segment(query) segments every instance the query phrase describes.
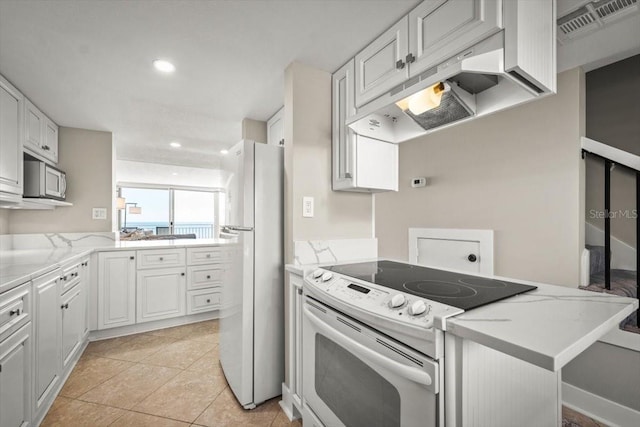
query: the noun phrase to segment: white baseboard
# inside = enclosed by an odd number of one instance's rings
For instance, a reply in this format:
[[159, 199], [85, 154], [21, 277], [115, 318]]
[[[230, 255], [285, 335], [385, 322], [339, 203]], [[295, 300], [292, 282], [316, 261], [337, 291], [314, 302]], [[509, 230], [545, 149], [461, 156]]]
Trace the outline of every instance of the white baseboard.
[[210, 312], [196, 314], [192, 315], [160, 320], [113, 328], [108, 329], [91, 331], [89, 335], [89, 341], [95, 341], [151, 331], [166, 328], [219, 318], [219, 311], [215, 310]]
[[301, 410], [296, 402], [298, 400], [292, 394], [289, 389], [283, 381], [282, 386], [282, 400], [279, 401], [279, 404], [283, 411], [290, 421], [301, 418]]
[[611, 427], [622, 427], [639, 425], [640, 416], [640, 412], [574, 386], [563, 382], [562, 385], [562, 395], [563, 405], [575, 410]]

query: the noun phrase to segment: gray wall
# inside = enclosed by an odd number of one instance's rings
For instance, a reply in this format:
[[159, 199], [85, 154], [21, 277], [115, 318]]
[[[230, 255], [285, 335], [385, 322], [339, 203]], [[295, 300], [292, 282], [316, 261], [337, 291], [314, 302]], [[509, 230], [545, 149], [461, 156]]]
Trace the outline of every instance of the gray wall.
[[[581, 190], [583, 183], [583, 163], [580, 157], [580, 137], [583, 133], [584, 117], [583, 101], [584, 75], [580, 70], [574, 69], [558, 75], [558, 94], [400, 144], [400, 191], [375, 195], [376, 236], [379, 240], [379, 256], [401, 259], [408, 258], [408, 227], [494, 229], [495, 233], [495, 274], [505, 276], [575, 287], [579, 284], [579, 261], [584, 242], [584, 201]], [[423, 188], [410, 188], [410, 178], [426, 175], [429, 184]]]
[[258, 142], [267, 143], [267, 122], [261, 121], [245, 118], [242, 122], [242, 139], [252, 140]]
[[[59, 133], [59, 162], [58, 167], [67, 173], [67, 201], [73, 203], [73, 207], [62, 207], [51, 210], [14, 210], [9, 214], [9, 234], [65, 232], [112, 232], [112, 207], [115, 196], [112, 180], [113, 174], [113, 154], [112, 133], [61, 127]], [[107, 208], [107, 220], [92, 220], [92, 207]]]
[[0, 235], [5, 234], [9, 234], [9, 219], [10, 213], [9, 209], [0, 209]]
[[586, 136], [590, 138], [613, 146], [640, 156], [640, 54], [632, 57], [592, 71], [586, 74], [587, 99], [586, 110]]
[[633, 351], [601, 342], [597, 342], [563, 368], [562, 373], [563, 380], [583, 390], [587, 390], [640, 412], [640, 352]]

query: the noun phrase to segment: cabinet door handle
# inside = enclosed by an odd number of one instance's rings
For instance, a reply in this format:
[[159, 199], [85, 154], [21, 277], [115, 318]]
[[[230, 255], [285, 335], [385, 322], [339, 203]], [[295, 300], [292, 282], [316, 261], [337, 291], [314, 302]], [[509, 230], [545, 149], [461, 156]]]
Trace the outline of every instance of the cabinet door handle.
[[209, 275], [207, 275], [206, 278], [209, 279], [212, 277]]
[[209, 299], [207, 299], [206, 302], [209, 303], [212, 301]]
[[211, 258], [211, 254], [207, 254], [206, 257], [207, 258]]
[[69, 308], [69, 304], [67, 303], [62, 305], [61, 304], [61, 309], [67, 309]]
[[411, 63], [415, 62], [416, 58], [415, 57], [412, 53], [409, 53], [406, 57], [405, 59], [407, 64], [411, 64]]
[[130, 260], [134, 260], [134, 256], [130, 256]]
[[15, 309], [17, 310], [13, 310], [9, 311], [9, 315], [10, 317], [14, 315], [18, 315], [19, 316], [21, 312], [21, 310], [19, 309]]
[[472, 262], [476, 262], [477, 260], [477, 256], [474, 254], [469, 254], [467, 258], [468, 260], [468, 261]]
[[159, 260], [162, 261], [163, 261], [163, 257], [159, 257]]
[[185, 273], [183, 272], [182, 271], [181, 276], [185, 276]]
[[405, 66], [405, 62], [400, 59], [396, 63], [396, 68], [399, 69], [403, 69]]

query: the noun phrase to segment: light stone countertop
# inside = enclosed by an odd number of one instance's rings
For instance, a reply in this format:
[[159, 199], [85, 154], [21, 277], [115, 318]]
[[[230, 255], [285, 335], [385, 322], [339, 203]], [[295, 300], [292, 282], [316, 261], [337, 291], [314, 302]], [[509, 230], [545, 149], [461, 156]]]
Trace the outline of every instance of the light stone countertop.
[[447, 320], [446, 324], [447, 332], [460, 337], [471, 340], [551, 371], [557, 371], [611, 330], [617, 328], [619, 323], [639, 307], [637, 299], [587, 291], [574, 288], [536, 283], [503, 278], [502, 279], [538, 286], [538, 289], [471, 310]]
[[77, 258], [89, 255], [94, 252], [145, 249], [160, 249], [232, 245], [236, 243], [232, 240], [222, 239], [176, 239], [174, 240], [139, 241], [116, 241], [110, 244], [94, 247], [74, 247], [39, 249], [13, 249], [0, 251], [0, 293], [4, 292], [30, 280], [34, 279], [63, 265]]
[[[630, 298], [581, 290], [576, 288], [544, 284], [495, 276], [492, 278], [537, 286], [538, 289], [477, 308], [446, 320], [445, 328], [447, 332], [462, 338], [471, 340], [548, 370], [557, 371], [578, 355], [613, 329], [617, 328], [619, 323], [638, 308], [638, 300]], [[286, 264], [286, 270], [294, 274], [303, 275], [322, 265], [334, 265], [338, 263], [300, 265]]]

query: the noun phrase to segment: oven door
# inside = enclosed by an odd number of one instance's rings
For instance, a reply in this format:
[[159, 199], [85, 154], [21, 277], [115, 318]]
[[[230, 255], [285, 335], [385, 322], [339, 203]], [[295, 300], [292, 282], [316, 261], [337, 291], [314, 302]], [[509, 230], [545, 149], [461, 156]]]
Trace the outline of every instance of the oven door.
[[318, 419], [324, 426], [373, 427], [436, 427], [441, 413], [438, 396], [439, 388], [439, 372], [438, 363], [424, 355], [413, 350], [307, 296], [304, 303], [303, 336], [303, 396], [307, 410], [313, 414], [303, 422], [315, 425]]

